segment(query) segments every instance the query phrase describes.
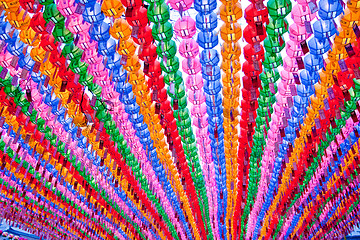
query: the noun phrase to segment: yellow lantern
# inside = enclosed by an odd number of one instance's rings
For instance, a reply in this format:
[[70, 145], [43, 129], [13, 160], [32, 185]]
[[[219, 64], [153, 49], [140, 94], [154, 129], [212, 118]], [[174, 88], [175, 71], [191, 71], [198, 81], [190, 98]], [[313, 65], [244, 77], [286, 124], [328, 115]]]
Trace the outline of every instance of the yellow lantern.
[[87, 120], [84, 114], [78, 111], [74, 118], [73, 119], [74, 124], [79, 127], [85, 127], [87, 124]]
[[327, 88], [331, 87], [334, 83], [332, 75], [324, 72], [320, 72], [320, 84]]
[[127, 62], [125, 66], [124, 64], [124, 69], [127, 71], [131, 72], [135, 72], [139, 70], [141, 66], [140, 64], [137, 56], [133, 55], [133, 56], [127, 59]]
[[[241, 65], [240, 61], [236, 60], [232, 61], [232, 60], [223, 59], [221, 66], [221, 69], [226, 73], [236, 73], [240, 71], [241, 69]], [[232, 72], [231, 70], [232, 67]]]
[[125, 40], [130, 38], [132, 31], [129, 25], [125, 19], [119, 18], [115, 20], [109, 31], [110, 34], [116, 39], [121, 39]]
[[104, 14], [105, 15], [109, 17], [120, 18], [123, 13], [125, 10], [120, 0], [105, 0], [102, 2], [101, 9], [101, 10]]
[[327, 88], [322, 85], [318, 83], [314, 85], [315, 89], [316, 96], [321, 99], [324, 99], [328, 97], [328, 95]]
[[234, 74], [226, 74], [222, 76], [222, 80], [224, 87], [230, 87], [228, 88], [235, 87], [239, 87], [240, 85], [240, 74], [238, 73]]
[[240, 89], [238, 88], [234, 88], [224, 87], [223, 89], [223, 93], [224, 97], [229, 98], [239, 98], [240, 94]]
[[239, 58], [241, 53], [241, 48], [239, 43], [235, 43], [231, 42], [232, 43], [226, 42], [222, 45], [221, 50], [221, 54], [224, 59], [230, 60], [234, 60]]
[[41, 72], [46, 75], [50, 77], [51, 79], [55, 71], [55, 68], [49, 60], [49, 58], [47, 61], [42, 64], [41, 63], [40, 70]]
[[4, 1], [0, 1], [0, 3], [4, 9], [8, 12], [17, 12], [18, 8], [19, 10], [20, 5], [19, 0], [2, 0]]
[[[347, 6], [352, 12], [357, 13], [359, 12], [360, 6], [360, 1], [349, 1], [351, 2], [347, 3]], [[355, 19], [360, 19], [358, 18], [352, 18]]]
[[241, 5], [238, 3], [235, 4], [231, 2], [227, 2], [225, 6], [223, 3], [220, 7], [220, 18], [225, 22], [230, 23], [235, 22], [241, 18], [242, 16], [242, 12]]
[[19, 35], [20, 38], [22, 42], [31, 46], [38, 46], [40, 39], [38, 38], [38, 34], [31, 28], [30, 28], [26, 30], [22, 30]]
[[7, 15], [7, 19], [12, 26], [19, 30], [25, 30], [28, 28], [29, 28], [31, 18], [29, 14], [28, 15], [24, 9], [21, 9], [19, 13], [17, 12], [11, 12]]
[[134, 55], [136, 50], [135, 44], [132, 40], [128, 39], [130, 40], [124, 40], [119, 42], [118, 51], [119, 54], [121, 55], [125, 55], [129, 57]]
[[226, 23], [222, 25], [220, 31], [221, 38], [226, 42], [237, 41], [241, 38], [242, 34], [242, 30], [240, 24], [236, 23]]
[[37, 46], [33, 48], [32, 48], [30, 52], [30, 56], [33, 57], [31, 58], [39, 62], [43, 62], [46, 54], [46, 51], [42, 48], [38, 46]]
[[326, 69], [326, 73], [331, 74], [329, 75], [334, 74], [336, 75], [340, 70], [340, 67], [337, 61], [329, 61], [329, 59], [324, 60], [327, 62]]
[[311, 105], [314, 109], [319, 110], [323, 108], [324, 107], [324, 103], [322, 99], [314, 96], [313, 94], [310, 98], [311, 100]]
[[[340, 22], [342, 29], [351, 29], [351, 31], [354, 24], [358, 24], [360, 17], [359, 15], [360, 13], [356, 13], [351, 10], [349, 6], [350, 5], [355, 3], [356, 6], [356, 2], [351, 1], [351, 4], [350, 2], [346, 5], [349, 7], [344, 10], [345, 15], [341, 18]], [[359, 4], [359, 8], [360, 6], [360, 4]], [[342, 32], [340, 31], [339, 31], [340, 33]], [[358, 3], [360, 2], [359, 0]]]

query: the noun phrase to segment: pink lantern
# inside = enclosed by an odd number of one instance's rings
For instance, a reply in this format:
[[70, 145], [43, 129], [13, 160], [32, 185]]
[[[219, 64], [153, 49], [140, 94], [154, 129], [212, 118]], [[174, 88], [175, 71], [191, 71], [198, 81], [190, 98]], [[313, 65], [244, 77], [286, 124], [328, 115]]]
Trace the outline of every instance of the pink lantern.
[[108, 71], [103, 64], [98, 64], [100, 65], [94, 64], [93, 64], [90, 66], [89, 73], [95, 77], [100, 77], [106, 75], [108, 75]]
[[278, 85], [278, 89], [280, 94], [284, 96], [292, 96], [290, 86], [292, 85], [289, 85], [283, 81], [281, 81]]
[[187, 58], [195, 58], [199, 53], [199, 48], [198, 44], [195, 40], [191, 39], [186, 39], [182, 41], [179, 46], [179, 52], [182, 57]]
[[304, 54], [300, 44], [298, 42], [291, 40], [286, 43], [286, 51], [287, 55], [293, 58], [294, 57], [299, 57], [304, 56]]
[[[197, 121], [193, 121], [193, 124], [198, 128], [204, 128], [208, 126], [207, 118], [208, 117], [204, 116], [200, 118], [196, 118], [198, 119]], [[209, 138], [204, 138], [204, 140], [206, 140]], [[198, 136], [199, 138], [199, 135]]]
[[182, 62], [182, 67], [184, 72], [189, 75], [194, 75], [200, 72], [201, 68], [201, 65], [199, 59], [194, 59], [189, 62], [187, 59], [184, 59]]
[[298, 66], [295, 58], [291, 58], [287, 56], [287, 57], [284, 58], [283, 63], [284, 69], [289, 72], [297, 72], [298, 70]]
[[89, 34], [85, 33], [80, 33], [79, 36], [79, 40], [77, 46], [81, 49], [85, 51], [87, 49], [94, 49], [96, 47], [97, 43], [96, 41], [92, 41], [89, 36]]
[[185, 16], [186, 17], [179, 18], [176, 22], [174, 27], [174, 31], [176, 35], [184, 39], [188, 39], [193, 37], [196, 32], [195, 21], [191, 17]]
[[59, 11], [63, 16], [68, 17], [66, 16], [71, 16], [75, 14], [75, 11], [77, 7], [77, 4], [75, 4], [75, 0], [59, 0], [58, 2], [57, 0], [56, 6]]
[[306, 29], [304, 25], [292, 24], [291, 26], [290, 24], [289, 31], [290, 39], [296, 42], [300, 42], [305, 40], [310, 37], [310, 34], [306, 32]]
[[207, 112], [206, 111], [206, 105], [202, 104], [204, 105], [193, 105], [191, 109], [191, 113], [193, 117], [199, 118], [205, 116]]
[[196, 90], [194, 91], [190, 90], [188, 97], [189, 101], [193, 104], [196, 105], [200, 105], [205, 102], [205, 97], [202, 91], [198, 91]]
[[307, 22], [311, 22], [311, 20], [315, 18], [316, 14], [317, 13], [312, 14], [309, 7], [306, 5], [304, 5], [296, 4], [293, 8], [291, 12], [292, 19], [293, 19], [296, 24], [300, 25], [304, 25], [306, 21]]
[[69, 16], [69, 18], [67, 20], [67, 26], [70, 32], [75, 33], [73, 34], [78, 34], [82, 32], [88, 32], [90, 28], [91, 25], [88, 23], [83, 21], [83, 19], [81, 15], [79, 16]]
[[170, 3], [171, 7], [174, 9], [178, 11], [180, 10], [185, 11], [189, 9], [193, 3], [195, 1], [191, 0], [169, 0], [168, 3]]
[[90, 48], [92, 49], [86, 49], [85, 51], [85, 55], [84, 60], [87, 64], [91, 65], [92, 64], [100, 64], [98, 63], [102, 62], [102, 56], [98, 54], [95, 48]]
[[289, 71], [282, 70], [280, 74], [281, 74], [281, 77], [282, 81], [286, 82], [288, 84], [295, 84], [295, 80], [294, 76], [292, 72], [287, 72]]
[[0, 65], [6, 68], [8, 68], [10, 65], [11, 61], [13, 57], [13, 55], [12, 55], [8, 52], [4, 53], [3, 51], [0, 55]]

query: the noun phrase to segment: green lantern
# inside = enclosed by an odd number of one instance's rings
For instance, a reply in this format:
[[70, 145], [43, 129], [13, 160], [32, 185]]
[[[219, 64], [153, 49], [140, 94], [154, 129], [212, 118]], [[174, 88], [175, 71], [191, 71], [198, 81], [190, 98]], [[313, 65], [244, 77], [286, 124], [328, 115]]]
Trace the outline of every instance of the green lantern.
[[263, 107], [259, 106], [259, 108], [257, 110], [257, 115], [260, 117], [267, 117], [268, 115], [267, 107]]
[[179, 85], [174, 87], [174, 92], [172, 92], [170, 91], [170, 87], [168, 87], [168, 94], [172, 99], [175, 98], [180, 98], [184, 97], [186, 93], [185, 91], [185, 87], [183, 83]]
[[73, 41], [73, 35], [69, 30], [65, 28], [64, 24], [63, 23], [61, 24], [57, 24], [54, 29], [52, 33], [56, 41], [63, 43], [69, 43]]
[[79, 60], [73, 59], [75, 60], [71, 61], [69, 66], [70, 68], [74, 73], [82, 75], [86, 73], [87, 72], [88, 64]]
[[101, 97], [102, 87], [92, 82], [92, 83], [89, 84], [88, 87], [91, 92], [98, 98], [100, 98]]
[[258, 116], [255, 121], [256, 121], [256, 125], [261, 126], [265, 125], [266, 128], [266, 116], [260, 116], [259, 112], [258, 115]]
[[46, 6], [51, 4], [55, 2], [52, 0], [39, 0], [39, 4]]
[[107, 130], [112, 130], [117, 128], [115, 121], [111, 120], [111, 121], [104, 122], [106, 123], [104, 125]]
[[155, 24], [152, 29], [152, 34], [155, 40], [159, 42], [163, 41], [165, 42], [170, 41], [173, 35], [173, 28], [171, 23], [169, 22], [164, 23], [166, 24]]
[[159, 23], [163, 24], [167, 22], [170, 18], [169, 8], [167, 4], [164, 2], [160, 4], [152, 4], [151, 3], [150, 8], [147, 13], [149, 21], [153, 22], [154, 23]]
[[64, 17], [58, 10], [56, 4], [52, 3], [53, 4], [46, 5], [43, 15], [44, 20], [48, 23], [50, 21], [51, 21], [56, 25], [60, 23], [64, 23], [65, 18]]
[[83, 51], [72, 43], [70, 43], [65, 45], [62, 51], [62, 55], [69, 58], [69, 60], [80, 59], [82, 57]]
[[269, 0], [267, 6], [269, 14], [273, 19], [283, 19], [290, 13], [292, 8], [292, 4], [290, 0]]
[[189, 118], [185, 118], [184, 120], [183, 118], [181, 122], [179, 121], [176, 122], [178, 126], [182, 128], [186, 128], [190, 126], [191, 126], [191, 119]]
[[85, 71], [86, 72], [81, 71], [80, 77], [79, 79], [79, 83], [84, 86], [87, 86], [93, 82], [93, 80], [94, 76], [90, 75]]
[[175, 86], [176, 86], [180, 85], [183, 81], [182, 77], [182, 73], [179, 71], [175, 71], [177, 72], [172, 72], [168, 74], [164, 77], [164, 82], [168, 85], [170, 85], [171, 82], [175, 84]]
[[21, 92], [18, 87], [15, 87], [11, 85], [10, 86], [6, 86], [4, 89], [5, 93], [11, 97], [14, 97], [12, 98], [16, 97], [16, 96], [21, 94]]
[[280, 53], [280, 51], [284, 49], [285, 45], [285, 44], [280, 45], [279, 37], [281, 37], [282, 36], [276, 37], [274, 37], [269, 35], [264, 41], [264, 46], [267, 52], [276, 53]]
[[[186, 108], [187, 104], [187, 99], [185, 95], [183, 97], [179, 98], [180, 97], [176, 98], [177, 102], [178, 101], [177, 105], [178, 103], [178, 108], [181, 109], [182, 109]], [[174, 101], [175, 99], [172, 99], [171, 101], [171, 105], [174, 106]]]
[[272, 71], [264, 71], [260, 74], [260, 78], [261, 82], [266, 84], [273, 83], [277, 82], [280, 78], [280, 75], [277, 69], [273, 69]]
[[266, 52], [265, 55], [265, 61], [263, 61], [263, 66], [268, 69], [273, 69], [278, 67], [283, 64], [282, 56], [279, 54], [272, 54], [268, 52]]
[[112, 118], [111, 117], [108, 113], [107, 115], [107, 110], [100, 110], [96, 112], [96, 116], [97, 118], [102, 120], [104, 122], [108, 121]]
[[187, 108], [183, 109], [180, 109], [176, 111], [174, 111], [174, 118], [177, 119], [180, 117], [182, 119], [186, 119], [190, 117], [189, 112]]
[[160, 64], [161, 68], [164, 72], [169, 73], [178, 71], [180, 65], [179, 62], [179, 58], [175, 56], [176, 57], [171, 58], [167, 58], [165, 63], [163, 60]]
[[280, 35], [282, 35], [288, 31], [288, 27], [289, 25], [286, 19], [271, 19], [270, 17], [269, 23], [266, 27], [266, 32], [267, 32], [269, 36], [276, 37]]
[[158, 55], [162, 58], [165, 56], [168, 58], [172, 58], [176, 55], [177, 49], [175, 41], [171, 40], [170, 41], [164, 42], [158, 45], [156, 51]]

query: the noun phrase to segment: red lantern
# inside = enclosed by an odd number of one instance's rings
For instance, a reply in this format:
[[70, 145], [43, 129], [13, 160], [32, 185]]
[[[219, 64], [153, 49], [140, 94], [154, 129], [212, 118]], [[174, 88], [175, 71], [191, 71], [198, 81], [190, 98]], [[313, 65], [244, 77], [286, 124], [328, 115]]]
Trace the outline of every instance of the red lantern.
[[140, 27], [144, 27], [146, 26], [148, 22], [147, 13], [147, 9], [141, 6], [141, 7], [135, 9], [133, 8], [127, 8], [125, 15], [126, 15], [126, 19], [131, 26]]
[[269, 24], [269, 22], [268, 11], [266, 7], [260, 10], [256, 9], [256, 8], [255, 4], [250, 4], [245, 10], [245, 14], [244, 16], [248, 24], [257, 25], [255, 24], [263, 25], [263, 23]]
[[254, 76], [244, 76], [243, 79], [243, 86], [246, 90], [251, 91], [251, 89], [258, 89], [259, 85], [260, 87], [261, 82], [259, 78], [260, 77]]
[[141, 52], [140, 54], [139, 52], [139, 59], [140, 59], [145, 62], [150, 63], [155, 61], [157, 56], [156, 47], [155, 45], [151, 44], [150, 45], [144, 46]]
[[248, 25], [244, 28], [243, 35], [247, 43], [252, 44], [259, 43], [265, 39], [266, 37], [266, 30], [264, 26], [262, 26], [262, 30], [263, 34], [262, 35], [258, 35], [257, 31], [255, 27], [256, 26]]
[[24, 9], [30, 13], [33, 13], [38, 12], [42, 9], [42, 5], [38, 4], [35, 5], [35, 1], [33, 0], [19, 0], [20, 6]]
[[57, 41], [55, 44], [55, 40], [53, 36], [48, 34], [43, 34], [45, 35], [42, 35], [40, 44], [39, 45], [46, 51], [52, 52], [53, 50], [57, 49], [57, 48], [59, 44]]
[[264, 53], [264, 49], [262, 45], [258, 45], [260, 46], [260, 51], [256, 52], [256, 51], [253, 45], [249, 44], [247, 44], [244, 48], [244, 55], [246, 60], [250, 62], [254, 60], [258, 60], [258, 61], [262, 60], [263, 61], [265, 60]]
[[253, 62], [245, 61], [243, 65], [243, 71], [245, 75], [250, 76], [255, 76], [259, 77], [259, 76], [262, 72], [262, 66], [260, 62], [257, 67], [255, 66]]
[[142, 0], [121, 0], [122, 3], [124, 7], [128, 8], [131, 7], [135, 8], [136, 7], [142, 6], [143, 2], [142, 4]]
[[59, 68], [63, 66], [65, 66], [66, 59], [65, 58], [65, 57], [60, 54], [62, 53], [60, 53], [56, 50], [54, 51], [52, 51], [50, 55], [50, 59], [49, 59], [52, 64]]
[[154, 63], [150, 64], [148, 64], [148, 70], [146, 71], [144, 66], [144, 72], [147, 76], [152, 78], [157, 77], [159, 77], [160, 76], [162, 71], [160, 66], [160, 62], [156, 61]]
[[144, 26], [146, 27], [140, 27], [138, 31], [137, 36], [133, 38], [134, 42], [140, 45], [148, 45], [152, 43], [153, 42], [152, 29], [148, 26]]
[[153, 87], [157, 89], [161, 89], [165, 87], [164, 77], [161, 74], [159, 77], [149, 78], [148, 84], [149, 88], [153, 88]]
[[346, 89], [351, 89], [349, 88], [354, 87], [354, 82], [353, 80], [355, 77], [352, 69], [347, 69], [349, 70], [345, 72], [341, 72], [343, 71], [338, 72], [337, 76], [340, 86], [346, 87]]
[[34, 15], [30, 22], [30, 27], [36, 32], [42, 34], [46, 33], [46, 24], [47, 24], [43, 17], [43, 13], [41, 12], [39, 12]]

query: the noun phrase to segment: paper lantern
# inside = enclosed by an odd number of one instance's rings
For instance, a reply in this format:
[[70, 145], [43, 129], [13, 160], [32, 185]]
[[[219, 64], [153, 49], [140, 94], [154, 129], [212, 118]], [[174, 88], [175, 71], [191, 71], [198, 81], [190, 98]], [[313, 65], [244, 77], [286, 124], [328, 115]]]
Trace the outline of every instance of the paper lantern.
[[202, 31], [212, 31], [216, 28], [218, 24], [217, 20], [217, 16], [215, 13], [211, 12], [212, 13], [206, 14], [198, 13], [196, 16], [196, 27]]
[[102, 2], [101, 9], [105, 16], [110, 17], [119, 18], [123, 14], [125, 10], [122, 3], [121, 4], [120, 0], [107, 0]]
[[174, 33], [178, 36], [184, 39], [190, 38], [194, 37], [193, 36], [196, 32], [195, 21], [190, 17], [189, 17], [186, 16], [182, 18], [177, 20], [174, 27]]
[[189, 9], [193, 3], [195, 1], [191, 0], [182, 1], [176, 0], [173, 0], [169, 1], [169, 2], [172, 8], [178, 11], [185, 11]]

